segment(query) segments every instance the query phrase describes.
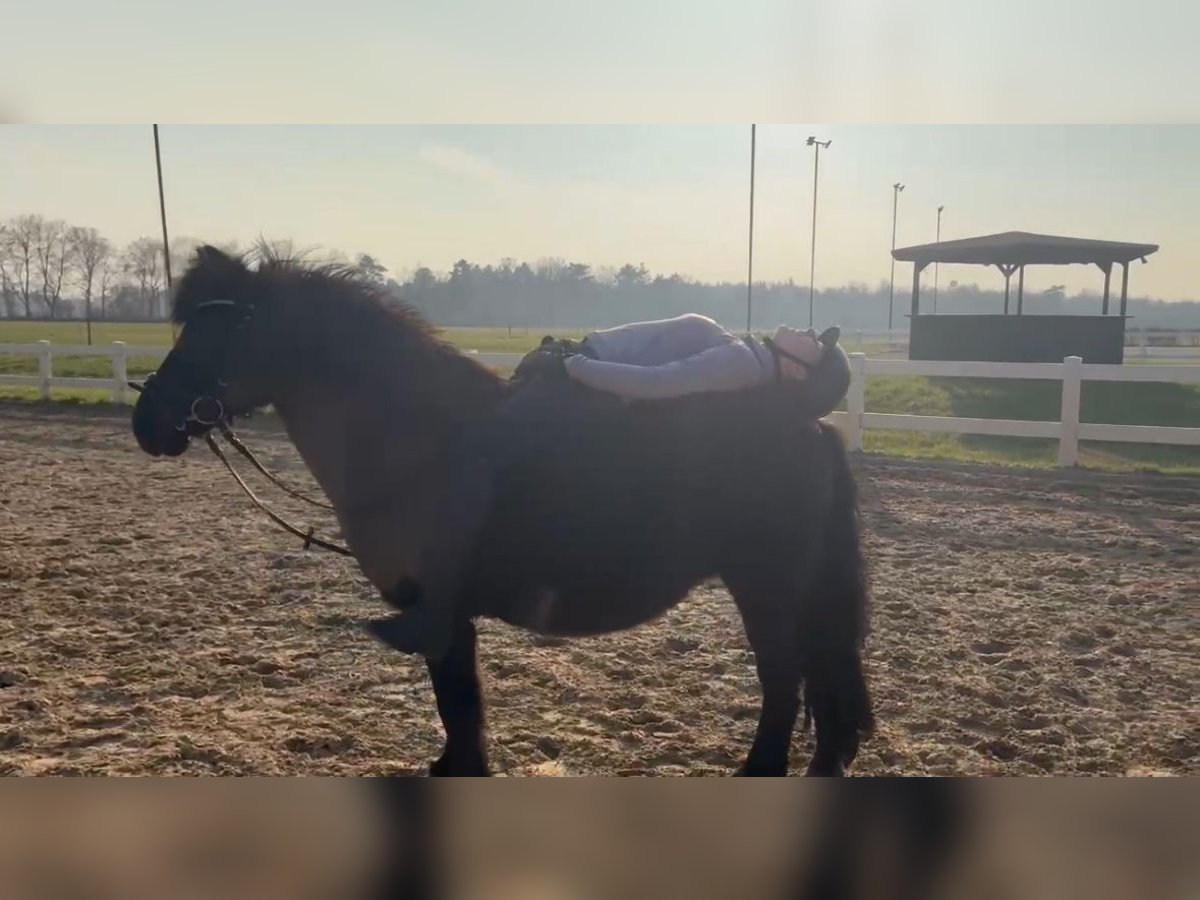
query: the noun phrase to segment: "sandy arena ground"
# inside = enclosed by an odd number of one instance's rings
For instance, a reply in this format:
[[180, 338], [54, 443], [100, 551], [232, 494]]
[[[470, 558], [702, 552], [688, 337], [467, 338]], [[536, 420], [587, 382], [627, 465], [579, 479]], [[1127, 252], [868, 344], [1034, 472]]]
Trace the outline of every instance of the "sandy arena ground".
[[[423, 770], [440, 748], [440, 725], [422, 664], [388, 651], [363, 634], [356, 623], [384, 609], [348, 561], [300, 548], [255, 511], [202, 446], [176, 461], [153, 461], [136, 449], [125, 417], [109, 413], [0, 406], [0, 774], [400, 774]], [[854, 769], [859, 774], [1200, 774], [1200, 737], [1196, 718], [1200, 543], [1200, 480], [911, 464], [868, 459], [858, 465], [875, 589], [868, 666], [880, 727]], [[755, 726], [759, 691], [738, 616], [721, 589], [702, 589], [662, 621], [621, 635], [569, 642], [540, 640], [490, 621], [480, 626], [493, 764], [505, 774], [726, 774], [743, 759]], [[300, 478], [299, 462], [282, 434], [257, 428], [245, 433], [267, 463]], [[808, 761], [809, 735], [796, 734], [793, 768]], [[279, 503], [305, 522], [308, 511]]]

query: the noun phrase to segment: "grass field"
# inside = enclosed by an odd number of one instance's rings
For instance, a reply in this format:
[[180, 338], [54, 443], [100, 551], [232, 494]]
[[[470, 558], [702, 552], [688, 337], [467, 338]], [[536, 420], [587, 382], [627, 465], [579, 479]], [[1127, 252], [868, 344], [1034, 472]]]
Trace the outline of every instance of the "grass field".
[[[489, 328], [452, 328], [444, 330], [446, 337], [459, 347], [484, 352], [522, 352], [533, 347], [545, 333], [578, 338], [585, 333], [581, 330], [545, 330]], [[86, 343], [86, 324], [81, 322], [32, 322], [0, 320], [0, 343], [28, 343], [43, 339], [58, 343], [82, 345]], [[92, 323], [92, 344], [100, 345], [122, 340], [130, 345], [167, 346], [173, 342], [172, 328], [168, 323]]]
[[[1061, 397], [1059, 382], [981, 379], [874, 377], [867, 382], [866, 409], [871, 412], [1055, 421], [1059, 417]], [[1082, 385], [1081, 421], [1096, 423], [1200, 427], [1200, 385], [1128, 384], [1101, 382]], [[869, 431], [864, 442], [868, 452], [909, 457], [1047, 467], [1055, 465], [1057, 446], [1053, 440]], [[1084, 442], [1080, 457], [1084, 466], [1113, 470], [1142, 469], [1200, 476], [1200, 449]], [[468, 328], [447, 329], [445, 336], [458, 347], [488, 353], [520, 353], [534, 347], [545, 331]], [[54, 343], [83, 344], [86, 340], [85, 325], [75, 322], [49, 323], [0, 321], [0, 343], [27, 343], [46, 338]], [[114, 324], [93, 324], [93, 344], [104, 344], [119, 339], [132, 346], [166, 346], [173, 340], [169, 324]], [[54, 374], [71, 377], [108, 377], [111, 371], [108, 358], [54, 357]], [[107, 391], [54, 389], [55, 400], [67, 402], [108, 402]], [[36, 374], [36, 360], [32, 357], [0, 355], [0, 373]], [[153, 371], [160, 359], [135, 355], [127, 361], [131, 378]], [[0, 399], [33, 400], [37, 394], [29, 388], [0, 387]], [[582, 331], [556, 333], [580, 338]]]

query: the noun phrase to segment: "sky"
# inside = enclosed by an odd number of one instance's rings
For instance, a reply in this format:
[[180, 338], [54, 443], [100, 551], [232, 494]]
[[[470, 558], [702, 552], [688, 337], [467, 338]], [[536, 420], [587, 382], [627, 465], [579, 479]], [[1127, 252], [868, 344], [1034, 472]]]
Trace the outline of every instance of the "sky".
[[768, 121], [882, 122], [1011, 121], [1178, 121], [1181, 94], [1194, 116], [1200, 5], [1193, 0], [1007, 0], [999, 4], [955, 0], [624, 0], [594, 3], [530, 0], [491, 3], [478, 0], [209, 0], [201, 6], [157, 0], [57, 0], [5, 4], [5, 50], [0, 56], [0, 119], [103, 122], [160, 120], [219, 122], [475, 122]]
[[[292, 239], [297, 245], [372, 253], [399, 276], [420, 265], [446, 271], [460, 256], [481, 263], [555, 256], [599, 266], [643, 263], [656, 272], [677, 272], [708, 280], [745, 281], [749, 208], [750, 126], [732, 125], [312, 125], [162, 125], [160, 131], [170, 233], [214, 242]], [[1131, 295], [1200, 300], [1195, 246], [1200, 245], [1200, 126], [1094, 125], [979, 126], [784, 124], [758, 124], [755, 188], [755, 280], [809, 282], [814, 152], [804, 144], [809, 133], [833, 142], [820, 156], [815, 281], [818, 288], [862, 281], [873, 287], [889, 277], [893, 183], [901, 180], [897, 246], [934, 240], [937, 205], [944, 205], [941, 236], [946, 240], [1013, 229], [1159, 244], [1162, 250], [1131, 270]], [[97, 228], [118, 243], [158, 233], [158, 203], [150, 125], [0, 125], [0, 220], [30, 211]], [[1086, 267], [1046, 267], [1027, 270], [1027, 291], [1062, 283], [1070, 292], [1102, 289], [1102, 274]], [[944, 266], [940, 276], [998, 288], [1004, 280], [995, 270]], [[907, 264], [896, 264], [898, 293], [911, 277]]]

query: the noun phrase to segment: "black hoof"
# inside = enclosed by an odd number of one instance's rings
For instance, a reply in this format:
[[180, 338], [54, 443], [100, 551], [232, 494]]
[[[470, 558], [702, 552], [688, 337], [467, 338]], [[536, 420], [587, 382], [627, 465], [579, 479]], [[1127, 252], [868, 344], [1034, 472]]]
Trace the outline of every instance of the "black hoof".
[[847, 774], [845, 768], [839, 761], [832, 764], [819, 764], [814, 761], [809, 764], [805, 773], [807, 777], [843, 777]]
[[453, 760], [448, 755], [444, 755], [430, 765], [429, 772], [430, 777], [488, 777], [492, 774], [486, 762], [482, 759], [474, 759], [468, 762]]
[[787, 766], [764, 766], [758, 765], [752, 766], [743, 764], [733, 773], [735, 777], [786, 777], [788, 774]]

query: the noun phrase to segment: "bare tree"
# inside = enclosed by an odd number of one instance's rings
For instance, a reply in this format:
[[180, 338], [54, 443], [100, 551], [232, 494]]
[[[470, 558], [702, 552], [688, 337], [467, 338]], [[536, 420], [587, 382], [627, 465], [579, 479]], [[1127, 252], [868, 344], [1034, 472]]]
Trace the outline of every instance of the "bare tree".
[[66, 241], [66, 224], [60, 220], [47, 220], [41, 219], [41, 228], [37, 231], [34, 249], [37, 271], [41, 284], [40, 291], [41, 299], [51, 318], [57, 317], [69, 259]]
[[607, 287], [612, 287], [617, 284], [618, 275], [618, 271], [617, 267], [609, 265], [601, 265], [594, 268], [594, 279], [597, 284]]
[[136, 283], [140, 300], [148, 320], [154, 318], [162, 288], [163, 270], [163, 262], [160, 242], [151, 237], [142, 237], [130, 243], [123, 254], [122, 268]]
[[99, 287], [100, 319], [107, 319], [107, 303], [110, 292], [119, 273], [117, 261], [110, 255], [99, 266], [96, 277]]
[[11, 219], [5, 230], [4, 253], [9, 278], [20, 301], [26, 318], [32, 317], [33, 301], [36, 295], [34, 291], [34, 274], [36, 266], [35, 246], [43, 226], [43, 218], [35, 215], [25, 215]]
[[533, 268], [535, 275], [539, 278], [549, 281], [561, 281], [568, 267], [566, 260], [556, 257], [545, 257], [537, 260]]
[[15, 318], [17, 311], [17, 293], [11, 270], [9, 239], [9, 226], [0, 223], [0, 296], [3, 300], [5, 318]]
[[83, 289], [86, 315], [90, 327], [93, 291], [98, 276], [112, 253], [112, 245], [94, 228], [76, 226], [69, 229], [67, 233], [67, 241], [70, 263], [75, 272], [79, 286]]

